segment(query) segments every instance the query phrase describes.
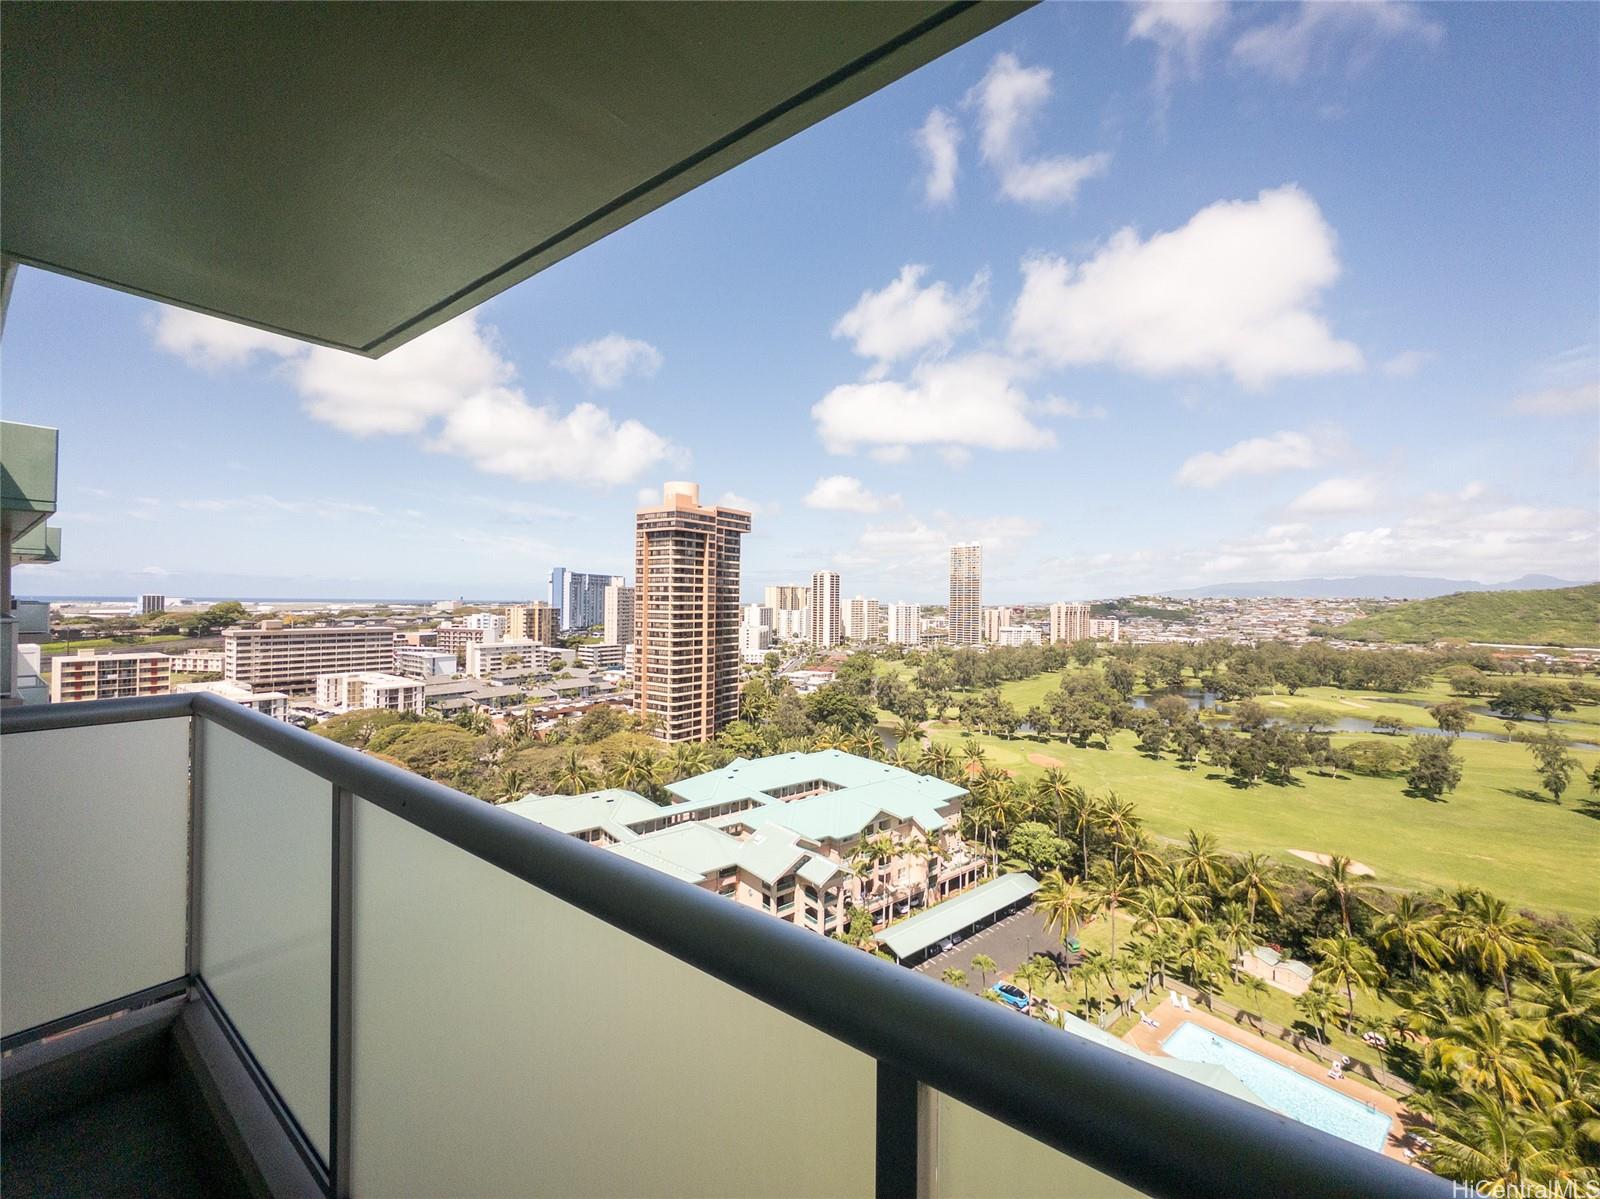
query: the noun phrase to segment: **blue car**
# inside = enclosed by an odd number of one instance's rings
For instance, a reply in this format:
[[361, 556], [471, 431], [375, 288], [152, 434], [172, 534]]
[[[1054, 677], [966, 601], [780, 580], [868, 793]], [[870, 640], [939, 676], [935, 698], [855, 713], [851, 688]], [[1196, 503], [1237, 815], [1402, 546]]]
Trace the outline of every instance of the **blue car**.
[[1002, 982], [994, 985], [991, 989], [1006, 1004], [1020, 1011], [1027, 1011], [1030, 1005], [1030, 1001], [1024, 992], [1014, 985]]

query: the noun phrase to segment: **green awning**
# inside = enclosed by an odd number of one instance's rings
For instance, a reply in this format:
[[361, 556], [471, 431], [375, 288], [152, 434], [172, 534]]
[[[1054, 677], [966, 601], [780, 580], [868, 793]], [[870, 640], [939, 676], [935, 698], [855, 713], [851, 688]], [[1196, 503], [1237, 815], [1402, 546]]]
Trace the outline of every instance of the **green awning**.
[[66, 3], [13, 0], [4, 6], [0, 59], [0, 164], [6, 192], [2, 252], [12, 259], [330, 346], [377, 356], [460, 313], [1026, 9], [1023, 3], [860, 2], [662, 3]]

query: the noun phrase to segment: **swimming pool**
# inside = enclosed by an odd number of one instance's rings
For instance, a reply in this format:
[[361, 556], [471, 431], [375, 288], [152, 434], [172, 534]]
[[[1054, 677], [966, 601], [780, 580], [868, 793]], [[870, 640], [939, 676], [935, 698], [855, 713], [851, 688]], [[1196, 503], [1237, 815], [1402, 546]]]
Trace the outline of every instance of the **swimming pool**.
[[1387, 1115], [1187, 1020], [1162, 1041], [1163, 1052], [1181, 1060], [1219, 1065], [1229, 1070], [1268, 1106], [1298, 1121], [1316, 1127], [1365, 1148], [1380, 1151], [1385, 1144], [1391, 1123]]

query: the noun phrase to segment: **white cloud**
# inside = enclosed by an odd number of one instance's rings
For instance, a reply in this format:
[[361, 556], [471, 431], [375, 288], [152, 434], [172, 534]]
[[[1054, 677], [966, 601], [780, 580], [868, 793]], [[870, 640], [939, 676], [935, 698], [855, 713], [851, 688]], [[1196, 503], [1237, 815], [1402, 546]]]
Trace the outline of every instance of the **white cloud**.
[[652, 507], [660, 504], [663, 494], [660, 487], [643, 487], [636, 492], [636, 501], [639, 507]]
[[1053, 395], [1036, 404], [1037, 411], [1045, 415], [1063, 417], [1071, 419], [1105, 419], [1109, 413], [1103, 405], [1086, 405], [1076, 400], [1069, 400]]
[[614, 484], [630, 481], [674, 454], [668, 442], [636, 420], [617, 421], [604, 409], [590, 403], [580, 403], [564, 416], [552, 407], [530, 405], [519, 392], [501, 389], [474, 394], [455, 406], [426, 448], [467, 458], [481, 471], [533, 481], [555, 479], [594, 484]]
[[1239, 37], [1232, 48], [1235, 61], [1286, 82], [1295, 82], [1313, 70], [1339, 66], [1351, 75], [1361, 70], [1388, 41], [1407, 38], [1435, 46], [1443, 39], [1443, 27], [1426, 15], [1418, 5], [1396, 1], [1351, 3], [1305, 2], [1278, 19], [1248, 30]]
[[833, 511], [850, 511], [864, 513], [876, 513], [887, 507], [897, 507], [900, 501], [898, 496], [880, 496], [870, 491], [859, 479], [844, 475], [834, 475], [820, 478], [804, 499], [805, 505], [810, 508]]
[[978, 110], [981, 156], [997, 173], [1002, 195], [1016, 201], [1045, 208], [1071, 201], [1084, 181], [1105, 173], [1112, 157], [1104, 152], [1081, 157], [1063, 156], [1028, 158], [1024, 156], [1034, 119], [1052, 93], [1052, 71], [1044, 67], [1024, 68], [1013, 53], [998, 54], [983, 79], [967, 94], [962, 106]]
[[1409, 378], [1414, 376], [1425, 366], [1435, 358], [1433, 352], [1421, 350], [1406, 350], [1387, 360], [1382, 364], [1381, 369], [1385, 375], [1398, 378]]
[[551, 479], [591, 484], [621, 483], [681, 454], [663, 438], [636, 420], [615, 420], [607, 410], [586, 402], [563, 414], [553, 406], [531, 404], [515, 382], [516, 371], [472, 312], [455, 318], [376, 360], [281, 339], [271, 342], [237, 336], [238, 325], [166, 309], [156, 323], [156, 344], [202, 366], [243, 365], [262, 351], [286, 360], [282, 369], [312, 418], [355, 436], [418, 434], [428, 450], [461, 456], [485, 472], [533, 481]]
[[898, 444], [877, 447], [869, 451], [869, 456], [879, 462], [887, 464], [899, 464], [908, 461], [912, 452], [909, 446]]
[[573, 347], [554, 360], [553, 364], [583, 380], [593, 389], [612, 389], [618, 386], [630, 375], [650, 377], [656, 374], [663, 362], [661, 352], [647, 342], [613, 333]]
[[1518, 396], [1512, 403], [1512, 410], [1519, 414], [1556, 417], [1578, 415], [1591, 415], [1600, 410], [1600, 382], [1591, 382], [1569, 387], [1550, 388]]
[[863, 530], [852, 547], [836, 556], [836, 564], [842, 569], [871, 572], [878, 582], [928, 594], [941, 594], [948, 581], [949, 546], [973, 540], [983, 545], [986, 579], [994, 580], [1005, 562], [1041, 530], [1038, 522], [1029, 518], [1009, 515], [963, 520], [942, 511], [926, 518], [910, 515], [892, 522], [870, 525]]
[[747, 512], [754, 516], [776, 516], [781, 509], [777, 503], [768, 504], [757, 501], [730, 490], [722, 493], [714, 503], [719, 506], [731, 508]]
[[1152, 42], [1157, 48], [1156, 92], [1164, 102], [1181, 69], [1191, 77], [1198, 76], [1201, 53], [1205, 45], [1229, 19], [1229, 9], [1226, 3], [1201, 0], [1144, 0], [1133, 5], [1133, 13], [1127, 36], [1127, 41], [1144, 40]]
[[1327, 515], [1367, 511], [1379, 506], [1381, 491], [1376, 481], [1369, 478], [1333, 477], [1316, 484], [1291, 502], [1289, 509], [1294, 512], [1313, 515]]
[[959, 168], [959, 145], [962, 139], [961, 130], [949, 113], [942, 108], [936, 107], [931, 110], [916, 136], [917, 144], [926, 165], [924, 192], [926, 202], [931, 205], [944, 205], [953, 201]]
[[1320, 295], [1340, 274], [1334, 235], [1311, 196], [1290, 185], [1261, 192], [1255, 200], [1217, 202], [1200, 211], [1183, 227], [1142, 240], [1131, 227], [1119, 231], [1094, 257], [1078, 266], [1056, 256], [1036, 257], [1023, 263], [1024, 283], [1011, 315], [1010, 344], [1056, 365], [1111, 363], [1145, 375], [1228, 372], [1248, 387], [1259, 387], [1277, 378], [1358, 369], [1363, 357], [1356, 345], [1336, 339], [1315, 306]]
[[1269, 436], [1247, 439], [1221, 451], [1207, 451], [1192, 456], [1181, 465], [1175, 477], [1178, 483], [1185, 486], [1212, 487], [1238, 476], [1257, 475], [1312, 467], [1318, 459], [1317, 449], [1310, 437], [1299, 432], [1279, 432]]
[[1028, 397], [1014, 384], [1020, 370], [1015, 362], [992, 354], [976, 353], [962, 357], [921, 363], [906, 382], [888, 380], [838, 385], [811, 409], [822, 440], [831, 453], [849, 453], [860, 447], [892, 447], [895, 455], [908, 446], [952, 446], [1006, 450], [1043, 449], [1055, 444], [1054, 434], [1030, 421]]
[[285, 357], [297, 355], [305, 350], [305, 344], [284, 336], [185, 309], [162, 307], [155, 320], [154, 333], [156, 344], [162, 349], [180, 357], [191, 366], [208, 370], [215, 370], [243, 365], [258, 355]]
[[981, 270], [966, 287], [956, 291], [940, 280], [925, 287], [920, 284], [928, 269], [925, 265], [910, 264], [903, 266], [896, 278], [879, 291], [866, 290], [834, 326], [833, 335], [850, 339], [857, 354], [876, 360], [876, 370], [880, 375], [889, 363], [923, 350], [944, 350], [959, 333], [972, 327], [977, 311], [987, 296], [989, 272]]

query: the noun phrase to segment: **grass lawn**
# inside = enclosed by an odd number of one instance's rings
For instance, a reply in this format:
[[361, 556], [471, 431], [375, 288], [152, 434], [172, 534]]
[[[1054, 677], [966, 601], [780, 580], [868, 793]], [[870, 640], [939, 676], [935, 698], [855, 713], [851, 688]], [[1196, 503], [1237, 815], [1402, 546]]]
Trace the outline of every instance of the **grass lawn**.
[[72, 641], [62, 641], [42, 643], [40, 647], [41, 652], [55, 654], [90, 648], [110, 648], [114, 647], [132, 649], [140, 645], [145, 645], [186, 640], [183, 636], [175, 634], [153, 635], [140, 635], [130, 639], [97, 638]]
[[[1029, 752], [1062, 760], [1071, 778], [1094, 793], [1113, 791], [1134, 802], [1152, 834], [1180, 840], [1190, 828], [1212, 832], [1231, 852], [1258, 850], [1305, 869], [1308, 864], [1288, 852], [1293, 849], [1347, 855], [1374, 868], [1377, 884], [1408, 888], [1450, 887], [1464, 883], [1480, 886], [1522, 907], [1581, 916], [1600, 914], [1600, 821], [1581, 810], [1586, 787], [1579, 778], [1560, 806], [1539, 797], [1531, 755], [1519, 744], [1461, 740], [1456, 745], [1464, 764], [1462, 785], [1439, 803], [1406, 796], [1402, 779], [1357, 776], [1332, 779], [1300, 771], [1295, 785], [1234, 788], [1207, 766], [1182, 771], [1170, 756], [1154, 762], [1135, 751], [1131, 732], [1116, 733], [1111, 750], [1076, 748], [1065, 742], [979, 736], [992, 761], [1026, 781], [1042, 771], [1027, 761]], [[933, 736], [958, 747], [964, 736], [958, 728], [942, 727]], [[1575, 753], [1586, 775], [1600, 756], [1589, 750]]]

